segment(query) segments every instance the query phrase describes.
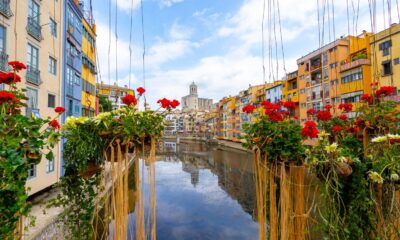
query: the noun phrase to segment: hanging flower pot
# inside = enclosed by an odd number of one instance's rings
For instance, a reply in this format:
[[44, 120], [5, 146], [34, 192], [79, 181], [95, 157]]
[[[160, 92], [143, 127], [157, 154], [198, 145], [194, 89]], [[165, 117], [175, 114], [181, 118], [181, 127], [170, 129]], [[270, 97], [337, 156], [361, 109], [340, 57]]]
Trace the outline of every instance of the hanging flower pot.
[[95, 163], [97, 162], [93, 161], [90, 161], [87, 163], [87, 167], [85, 171], [80, 172], [80, 176], [84, 177], [82, 178], [88, 179], [95, 175], [96, 174], [102, 171], [102, 167]]
[[353, 170], [352, 171], [352, 167], [348, 163], [344, 162], [340, 162], [335, 165], [335, 170], [338, 175], [343, 177], [347, 177], [351, 175]]
[[26, 156], [26, 157], [28, 164], [36, 164], [40, 163], [42, 156], [42, 154], [40, 152], [36, 151], [27, 151]]

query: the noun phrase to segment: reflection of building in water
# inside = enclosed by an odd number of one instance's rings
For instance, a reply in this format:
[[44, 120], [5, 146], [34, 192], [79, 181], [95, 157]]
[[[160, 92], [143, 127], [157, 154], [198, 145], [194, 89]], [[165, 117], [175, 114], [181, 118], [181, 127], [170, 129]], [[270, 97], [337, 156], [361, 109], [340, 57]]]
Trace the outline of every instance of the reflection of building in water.
[[164, 150], [167, 152], [176, 152], [177, 148], [177, 146], [176, 142], [164, 142]]
[[199, 168], [195, 165], [190, 162], [182, 162], [182, 170], [185, 172], [189, 173], [191, 177], [191, 183], [194, 187], [195, 186], [199, 183]]

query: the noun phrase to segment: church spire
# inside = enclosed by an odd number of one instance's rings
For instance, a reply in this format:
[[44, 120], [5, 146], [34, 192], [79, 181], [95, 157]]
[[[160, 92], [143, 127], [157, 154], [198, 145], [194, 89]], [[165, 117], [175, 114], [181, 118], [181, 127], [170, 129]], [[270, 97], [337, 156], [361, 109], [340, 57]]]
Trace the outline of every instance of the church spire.
[[197, 86], [194, 81], [193, 81], [191, 85], [190, 86], [190, 95], [197, 95]]

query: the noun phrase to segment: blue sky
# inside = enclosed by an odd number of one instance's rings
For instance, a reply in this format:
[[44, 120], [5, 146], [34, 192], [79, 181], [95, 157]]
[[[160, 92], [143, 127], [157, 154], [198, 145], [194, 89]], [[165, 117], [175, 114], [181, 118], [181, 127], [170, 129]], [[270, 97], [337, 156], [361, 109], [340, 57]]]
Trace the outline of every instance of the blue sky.
[[[194, 80], [199, 86], [200, 97], [212, 98], [216, 101], [225, 96], [234, 95], [249, 86], [263, 83], [262, 56], [261, 46], [262, 42], [261, 31], [263, 0], [143, 0], [146, 50], [146, 85], [148, 102], [154, 107], [157, 99], [164, 97], [178, 99], [187, 94], [189, 84]], [[265, 35], [265, 49], [266, 81], [270, 83], [273, 79], [284, 75], [284, 64], [287, 71], [296, 70], [296, 59], [319, 47], [319, 33], [324, 29], [324, 44], [349, 33], [348, 24], [350, 27], [350, 34], [359, 34], [364, 30], [371, 31], [371, 22], [369, 13], [368, 0], [349, 0], [349, 23], [347, 19], [347, 9], [346, 0], [280, 0], [279, 5], [285, 62], [282, 57], [277, 10], [277, 0], [266, 0], [266, 7], [264, 27]], [[142, 67], [142, 37], [140, 0], [111, 0], [111, 15], [109, 15], [109, 0], [105, 1], [93, 1], [93, 10], [97, 26], [97, 46], [101, 79], [105, 83], [117, 83], [116, 76], [117, 72], [119, 85], [129, 85], [133, 88], [143, 86]], [[389, 24], [389, 17], [394, 22], [399, 22], [396, 0], [390, 0], [392, 12], [391, 17], [385, 5], [385, 22], [383, 16], [384, 12], [381, 3], [377, 6], [376, 27], [379, 31]], [[129, 66], [130, 57], [129, 50], [130, 20], [131, 12], [133, 13], [132, 44], [132, 72]], [[271, 2], [271, 19], [275, 18], [275, 24], [271, 21], [271, 32], [269, 28], [268, 3]], [[320, 24], [318, 25], [317, 1], [320, 5]], [[268, 58], [270, 45], [273, 56]], [[332, 2], [334, 2], [334, 21], [332, 12]], [[278, 41], [277, 48], [274, 42], [275, 35]], [[322, 27], [322, 16], [326, 17]], [[116, 31], [118, 36], [117, 45], [115, 35]], [[115, 19], [117, 19], [117, 29], [115, 29]], [[107, 53], [110, 46], [112, 54]], [[329, 3], [329, 21], [327, 1]], [[111, 31], [111, 45], [109, 35]], [[111, 25], [108, 24], [111, 16]], [[275, 34], [272, 26], [275, 26]]]

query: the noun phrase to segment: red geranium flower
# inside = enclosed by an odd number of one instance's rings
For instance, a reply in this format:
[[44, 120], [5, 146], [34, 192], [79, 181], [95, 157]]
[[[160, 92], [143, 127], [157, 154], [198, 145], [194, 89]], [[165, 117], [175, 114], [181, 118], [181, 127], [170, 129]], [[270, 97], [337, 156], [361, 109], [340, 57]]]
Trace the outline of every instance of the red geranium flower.
[[342, 114], [339, 118], [344, 121], [345, 121], [349, 118], [348, 117], [346, 114]]
[[9, 84], [20, 82], [21, 82], [21, 79], [19, 75], [17, 74], [15, 74], [12, 72], [8, 73], [0, 73], [0, 84], [2, 83], [10, 85]]
[[49, 122], [49, 126], [55, 129], [60, 129], [61, 127], [61, 126], [57, 119], [55, 119]]
[[339, 105], [339, 109], [345, 111], [343, 112], [348, 112], [352, 111], [353, 105], [350, 103], [343, 103]]
[[15, 95], [7, 91], [0, 91], [0, 104], [1, 104], [8, 101], [13, 101], [15, 97]]
[[300, 118], [297, 116], [292, 117], [296, 120], [298, 120]]
[[315, 109], [309, 109], [307, 112], [307, 114], [312, 115], [313, 115], [317, 112], [316, 111]]
[[328, 104], [329, 105], [324, 106], [324, 109], [329, 110], [332, 108], [332, 105]]
[[365, 125], [364, 124], [364, 120], [360, 119], [356, 119], [354, 122], [355, 125], [360, 127], [361, 126]]
[[170, 106], [170, 102], [171, 104], [170, 100], [169, 100], [165, 98], [158, 100], [157, 103], [160, 103], [162, 108], [169, 108]]
[[391, 95], [395, 92], [395, 88], [391, 86], [382, 86], [381, 88], [376, 91], [376, 95], [379, 99], [382, 95], [387, 96]]
[[331, 120], [332, 116], [330, 112], [328, 111], [320, 111], [316, 114], [318, 115], [316, 116], [318, 120], [322, 121], [326, 121]]
[[15, 70], [18, 71], [24, 69], [26, 69], [26, 65], [21, 62], [17, 61], [11, 61], [7, 63]]
[[368, 102], [370, 104], [374, 103], [373, 102], [373, 96], [369, 94], [363, 94], [360, 99], [361, 101]]
[[268, 101], [264, 101], [260, 103], [262, 104], [261, 105], [265, 108], [263, 109], [270, 110], [279, 110], [280, 108], [279, 106]]
[[290, 109], [292, 110], [296, 108], [296, 104], [295, 103], [291, 101], [286, 101], [288, 102], [284, 102], [283, 105], [285, 108]]
[[269, 119], [274, 122], [279, 122], [283, 120], [283, 117], [281, 113], [275, 111], [271, 111], [267, 114], [269, 118]]
[[172, 101], [170, 101], [170, 106], [173, 108], [175, 108], [179, 106], [180, 104], [181, 103], [177, 100], [175, 99]]
[[56, 113], [61, 114], [65, 112], [65, 108], [60, 106], [56, 107], [54, 110]]
[[289, 115], [290, 113], [287, 111], [281, 111], [281, 114], [285, 115]]
[[131, 94], [127, 94], [126, 96], [121, 99], [124, 104], [128, 106], [132, 106], [131, 105], [135, 106], [137, 103], [137, 99]]
[[253, 112], [255, 108], [255, 106], [251, 105], [246, 105], [248, 106], [244, 106], [242, 109], [243, 112], [248, 114], [253, 113]]
[[316, 123], [313, 121], [306, 121], [304, 125], [305, 125], [302, 129], [302, 136], [305, 137], [315, 138], [317, 137], [319, 132], [317, 128], [316, 127]]
[[357, 127], [349, 127], [345, 130], [347, 130], [347, 132], [357, 134], [359, 132], [359, 128]]
[[343, 130], [343, 127], [336, 125], [332, 128], [332, 131], [335, 133], [337, 133]]
[[136, 89], [140, 96], [144, 94], [143, 93], [145, 92], [145, 89], [142, 87], [140, 87]]

